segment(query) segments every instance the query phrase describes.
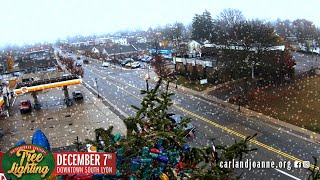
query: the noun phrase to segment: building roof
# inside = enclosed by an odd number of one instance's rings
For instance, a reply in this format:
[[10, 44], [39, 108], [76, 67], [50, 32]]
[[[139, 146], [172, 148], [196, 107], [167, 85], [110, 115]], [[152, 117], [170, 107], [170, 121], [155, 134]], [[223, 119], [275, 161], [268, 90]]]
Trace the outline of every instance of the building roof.
[[112, 45], [114, 46], [107, 47], [102, 47], [103, 49], [102, 48], [102, 52], [104, 48], [106, 50], [108, 54], [114, 54], [125, 53], [134, 52], [138, 51], [131, 45], [127, 46], [122, 45], [118, 46], [120, 45]]
[[146, 42], [148, 43], [133, 43], [132, 46], [138, 51], [148, 50], [155, 49], [156, 47], [155, 43], [151, 42]]
[[18, 65], [20, 70], [32, 69], [37, 68], [44, 68], [51, 67], [55, 66], [55, 62], [52, 60], [34, 60], [26, 59], [24, 60], [20, 60], [19, 65]]

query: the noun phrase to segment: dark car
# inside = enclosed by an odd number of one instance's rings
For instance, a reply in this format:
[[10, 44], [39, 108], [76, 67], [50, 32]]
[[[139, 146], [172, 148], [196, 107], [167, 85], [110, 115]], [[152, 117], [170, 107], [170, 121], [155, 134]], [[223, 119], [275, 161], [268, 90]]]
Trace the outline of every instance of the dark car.
[[[178, 128], [180, 127], [180, 123], [185, 119], [186, 119], [186, 118], [180, 115], [176, 114], [167, 114], [167, 116], [166, 116], [171, 122], [171, 128], [173, 129]], [[185, 132], [185, 136], [192, 135], [195, 131], [195, 126], [190, 122], [189, 122], [182, 128]]]
[[21, 114], [29, 112], [32, 112], [32, 105], [30, 100], [23, 100], [22, 102], [21, 100], [19, 107]]
[[89, 60], [85, 60], [87, 59], [83, 60], [83, 64], [89, 64]]
[[83, 95], [81, 91], [75, 91], [71, 94], [73, 95], [73, 99], [76, 101], [83, 100]]

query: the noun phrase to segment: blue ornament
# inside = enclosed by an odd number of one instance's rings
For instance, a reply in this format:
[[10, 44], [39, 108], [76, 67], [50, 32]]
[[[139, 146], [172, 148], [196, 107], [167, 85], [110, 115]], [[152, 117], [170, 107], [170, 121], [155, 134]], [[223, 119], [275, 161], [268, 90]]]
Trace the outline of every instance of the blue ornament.
[[159, 157], [157, 158], [159, 162], [166, 163], [168, 163], [168, 157], [163, 155], [159, 155], [161, 156], [157, 156]]
[[34, 134], [32, 140], [32, 144], [40, 146], [47, 149], [47, 150], [51, 151], [50, 145], [47, 138], [41, 130], [37, 130]]
[[186, 145], [185, 144], [182, 148], [182, 150], [189, 150], [190, 148], [190, 146]]
[[142, 162], [140, 158], [133, 158], [135, 159], [131, 159], [131, 162], [141, 163]]
[[122, 174], [117, 168], [116, 172], [116, 176], [121, 176]]
[[152, 162], [152, 159], [148, 158], [143, 158], [142, 157], [141, 162], [144, 163], [148, 164]]
[[93, 178], [97, 178], [102, 177], [106, 174], [95, 174], [94, 173]]
[[149, 151], [149, 148], [148, 147], [144, 147], [142, 151], [142, 156], [147, 156]]
[[16, 143], [15, 146], [25, 145], [27, 143], [24, 141], [20, 141]]
[[158, 148], [161, 154], [162, 152], [163, 154], [164, 148], [162, 146]]
[[141, 169], [141, 159], [137, 158], [133, 159], [132, 158], [130, 165], [130, 171], [135, 172]]
[[158, 156], [158, 154], [153, 153], [149, 153], [149, 155], [153, 158], [157, 158]]
[[122, 134], [118, 133], [114, 136], [114, 139], [113, 139], [115, 143], [119, 141], [121, 137], [121, 135]]

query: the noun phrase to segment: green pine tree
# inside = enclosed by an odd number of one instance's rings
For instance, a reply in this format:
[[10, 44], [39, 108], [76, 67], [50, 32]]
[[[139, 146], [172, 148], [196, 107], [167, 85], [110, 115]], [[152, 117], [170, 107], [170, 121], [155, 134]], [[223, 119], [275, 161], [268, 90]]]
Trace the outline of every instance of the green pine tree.
[[308, 168], [307, 171], [311, 173], [310, 174], [308, 178], [308, 180], [316, 180], [320, 179], [320, 172], [318, 162], [318, 158], [313, 156], [314, 162], [313, 166]]
[[[160, 79], [153, 89], [149, 89], [149, 85], [147, 83], [147, 90], [141, 90], [141, 94], [145, 95], [141, 103], [141, 107], [131, 106], [138, 111], [135, 116], [127, 118], [124, 122], [127, 127], [127, 137], [122, 137], [119, 141], [115, 141], [115, 135], [112, 134], [113, 126], [105, 130], [101, 128], [95, 130], [97, 136], [95, 140], [85, 140], [91, 144], [96, 145], [98, 149], [110, 152], [115, 152], [123, 160], [116, 165], [119, 172], [118, 178], [125, 178], [129, 172], [133, 176], [139, 179], [151, 179], [152, 176], [157, 176], [162, 175], [162, 171], [170, 179], [183, 179], [183, 177], [188, 177], [192, 179], [229, 179], [235, 176], [232, 169], [224, 169], [218, 166], [220, 161], [226, 161], [234, 159], [242, 159], [243, 155], [255, 150], [249, 148], [247, 144], [255, 135], [247, 138], [230, 146], [216, 146], [216, 151], [213, 152], [213, 147], [190, 147], [186, 145], [187, 143], [184, 138], [186, 134], [183, 129], [191, 119], [189, 118], [183, 119], [181, 123], [176, 128], [172, 128], [170, 120], [167, 117], [169, 108], [173, 104], [171, 98], [174, 94], [169, 92], [169, 83], [166, 84], [165, 90], [160, 90], [162, 80]], [[155, 160], [149, 152], [153, 148], [160, 150], [163, 148], [163, 155], [167, 156], [169, 163], [165, 166], [155, 158]], [[143, 165], [133, 164], [132, 159], [138, 157], [144, 160]], [[175, 172], [178, 170], [177, 166], [179, 154], [183, 165], [183, 171]], [[215, 154], [215, 159], [212, 158], [212, 153]], [[187, 150], [182, 150], [184, 148]]]

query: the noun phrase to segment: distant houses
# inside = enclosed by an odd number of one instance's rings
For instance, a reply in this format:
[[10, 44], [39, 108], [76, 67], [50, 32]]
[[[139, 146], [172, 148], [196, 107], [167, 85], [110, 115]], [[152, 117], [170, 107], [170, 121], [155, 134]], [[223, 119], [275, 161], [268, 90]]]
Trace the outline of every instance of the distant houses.
[[135, 55], [137, 55], [139, 52], [131, 45], [113, 45], [111, 46], [92, 46], [91, 51], [91, 53], [97, 54], [101, 56], [104, 56], [105, 58], [114, 59], [122, 57], [129, 57]]

